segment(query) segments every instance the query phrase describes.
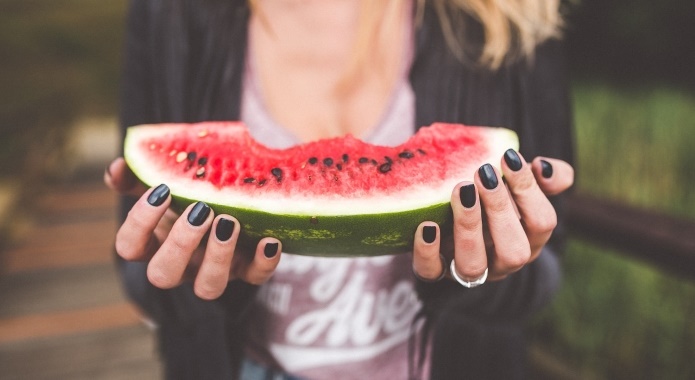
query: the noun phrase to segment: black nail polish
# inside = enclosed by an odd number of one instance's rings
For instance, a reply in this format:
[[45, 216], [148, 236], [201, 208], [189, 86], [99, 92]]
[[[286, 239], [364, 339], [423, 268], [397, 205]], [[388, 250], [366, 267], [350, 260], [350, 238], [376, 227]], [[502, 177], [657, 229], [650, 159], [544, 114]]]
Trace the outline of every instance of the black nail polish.
[[216, 236], [219, 241], [226, 241], [230, 239], [233, 233], [235, 227], [235, 223], [233, 220], [222, 218], [218, 222], [216, 228]]
[[264, 255], [268, 258], [273, 258], [277, 253], [279, 245], [278, 243], [266, 243], [265, 247], [264, 248]]
[[495, 189], [498, 185], [498, 180], [495, 172], [493, 167], [489, 164], [485, 164], [479, 168], [479, 175], [482, 183], [485, 188], [489, 190]]
[[170, 190], [166, 184], [161, 184], [155, 188], [150, 194], [147, 199], [148, 203], [153, 206], [159, 206], [164, 203], [164, 202], [168, 197], [170, 193]]
[[436, 238], [437, 234], [437, 230], [435, 226], [424, 226], [422, 232], [422, 236], [424, 241], [429, 244], [434, 242]]
[[189, 214], [187, 219], [190, 224], [194, 226], [199, 226], [203, 224], [207, 219], [211, 211], [209, 206], [203, 202], [199, 201], [194, 206], [191, 210]]
[[548, 162], [544, 160], [541, 160], [541, 166], [542, 170], [541, 173], [544, 178], [550, 178], [553, 174], [553, 169], [552, 165]]
[[476, 203], [476, 199], [475, 184], [469, 184], [461, 187], [459, 193], [461, 204], [466, 208], [472, 208]]
[[504, 159], [508, 167], [512, 170], [516, 172], [522, 168], [522, 162], [519, 156], [516, 151], [512, 149], [508, 149], [504, 154]]

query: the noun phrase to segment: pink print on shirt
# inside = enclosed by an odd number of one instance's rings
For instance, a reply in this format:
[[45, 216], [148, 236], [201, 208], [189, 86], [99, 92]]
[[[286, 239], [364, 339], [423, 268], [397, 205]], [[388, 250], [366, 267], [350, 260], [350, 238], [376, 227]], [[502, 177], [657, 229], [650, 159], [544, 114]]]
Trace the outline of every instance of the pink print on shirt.
[[284, 254], [272, 280], [261, 288], [258, 298], [258, 304], [252, 315], [250, 355], [268, 366], [273, 363], [292, 374], [309, 377], [326, 377], [339, 372], [344, 379], [346, 368], [367, 370], [372, 367], [404, 374], [407, 369], [407, 344], [411, 331], [411, 323], [420, 306], [413, 285], [411, 254], [365, 258], [317, 258]]

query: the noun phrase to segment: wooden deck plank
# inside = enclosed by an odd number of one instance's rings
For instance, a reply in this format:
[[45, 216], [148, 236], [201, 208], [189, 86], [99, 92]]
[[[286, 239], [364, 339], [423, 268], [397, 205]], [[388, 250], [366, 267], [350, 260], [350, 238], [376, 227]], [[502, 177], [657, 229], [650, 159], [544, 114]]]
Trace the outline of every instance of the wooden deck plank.
[[31, 226], [31, 232], [20, 241], [16, 242], [3, 253], [3, 272], [9, 273], [66, 266], [91, 264], [112, 261], [113, 257], [113, 241], [116, 229], [116, 224], [114, 218], [104, 220], [36, 226]]
[[116, 213], [117, 197], [101, 183], [100, 175], [54, 185], [27, 205], [26, 212], [22, 217], [19, 231], [0, 253], [0, 370], [0, 379], [156, 379], [162, 377], [154, 333], [142, 323], [135, 308], [128, 302], [123, 294], [114, 263], [112, 249], [116, 228]]
[[7, 275], [0, 276], [0, 318], [8, 318], [24, 315], [71, 310], [75, 310], [117, 303], [125, 301], [116, 272], [115, 266], [109, 263], [95, 266], [76, 267]]
[[162, 378], [152, 331], [141, 325], [125, 327], [103, 330], [98, 332], [30, 340], [0, 345], [0, 372], [4, 380], [25, 379], [39, 380], [44, 379], [152, 379]]
[[135, 326], [142, 322], [134, 307], [127, 303], [116, 304], [73, 310], [36, 314], [24, 315], [6, 318], [0, 318], [0, 345], [18, 341], [42, 338], [54, 337], [87, 332], [96, 332], [117, 327]]
[[110, 190], [102, 183], [90, 183], [85, 184], [54, 186], [36, 201], [35, 208], [47, 213], [56, 213], [88, 211], [96, 209], [105, 208], [114, 209], [117, 198], [114, 192]]

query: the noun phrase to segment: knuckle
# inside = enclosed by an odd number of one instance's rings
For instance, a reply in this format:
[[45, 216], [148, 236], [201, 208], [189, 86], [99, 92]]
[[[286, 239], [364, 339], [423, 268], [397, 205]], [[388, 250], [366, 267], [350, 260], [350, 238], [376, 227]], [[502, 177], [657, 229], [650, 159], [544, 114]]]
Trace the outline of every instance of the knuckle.
[[550, 212], [542, 213], [533, 217], [527, 224], [528, 229], [533, 232], [540, 233], [549, 233], [553, 231], [557, 226], [557, 216], [555, 212], [551, 210]]
[[222, 295], [224, 288], [220, 289], [220, 288], [210, 284], [204, 284], [198, 285], [197, 283], [194, 288], [194, 292], [196, 296], [204, 300], [214, 300], [218, 298]]
[[510, 249], [505, 252], [501, 257], [501, 264], [505, 267], [511, 269], [516, 270], [522, 267], [528, 263], [531, 257], [531, 250], [529, 244], [525, 244]]
[[436, 260], [434, 259], [439, 260], [439, 250], [435, 249], [417, 248], [414, 251], [414, 253], [417, 257], [423, 261], [430, 262]]
[[134, 260], [136, 255], [132, 249], [132, 245], [123, 239], [122, 239], [117, 235], [115, 242], [115, 249], [118, 255], [122, 258], [129, 261]]
[[127, 261], [134, 261], [139, 259], [143, 254], [144, 249], [137, 249], [131, 240], [127, 239], [123, 239], [119, 230], [115, 242], [115, 250], [119, 256]]
[[193, 252], [196, 246], [192, 245], [190, 241], [181, 236], [177, 234], [171, 234], [167, 240], [168, 249], [172, 254], [178, 255], [189, 254]]
[[154, 226], [152, 226], [150, 221], [147, 217], [143, 212], [139, 212], [135, 207], [129, 211], [126, 222], [136, 231], [145, 231], [152, 230]]
[[517, 193], [522, 192], [526, 192], [533, 189], [536, 185], [535, 177], [533, 175], [529, 167], [523, 171], [517, 176], [513, 177], [514, 178], [513, 182], [510, 187], [513, 192]]
[[151, 284], [158, 288], [163, 289], [168, 289], [172, 288], [178, 284], [179, 280], [171, 276], [157, 268], [153, 268], [150, 264], [147, 271], [147, 277]]
[[480, 249], [481, 245], [481, 241], [477, 239], [473, 238], [458, 238], [456, 241], [456, 250], [463, 252], [475, 252]]
[[502, 213], [506, 211], [510, 205], [510, 201], [505, 192], [504, 194], [501, 192], [495, 195], [483, 200], [483, 204], [486, 212], [489, 213]]
[[228, 260], [227, 255], [223, 252], [206, 252], [206, 255], [204, 260], [208, 261], [209, 263], [215, 266], [228, 266]]
[[455, 218], [455, 224], [456, 228], [466, 231], [472, 231], [478, 229], [482, 225], [482, 221], [479, 217], [464, 216]]
[[247, 275], [247, 282], [248, 282], [254, 285], [260, 285], [266, 282], [270, 278], [274, 271], [274, 267], [266, 267], [268, 266], [260, 267], [260, 266], [255, 268], [252, 272]]

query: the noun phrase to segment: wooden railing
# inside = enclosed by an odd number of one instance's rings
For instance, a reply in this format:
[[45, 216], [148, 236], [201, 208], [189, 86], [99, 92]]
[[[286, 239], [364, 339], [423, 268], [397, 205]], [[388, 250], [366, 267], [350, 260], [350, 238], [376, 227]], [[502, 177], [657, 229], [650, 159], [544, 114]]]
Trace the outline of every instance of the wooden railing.
[[695, 220], [680, 219], [651, 211], [574, 193], [570, 196], [567, 203], [568, 224], [571, 233], [589, 241], [613, 248], [629, 256], [645, 261], [658, 268], [684, 277], [695, 282]]

